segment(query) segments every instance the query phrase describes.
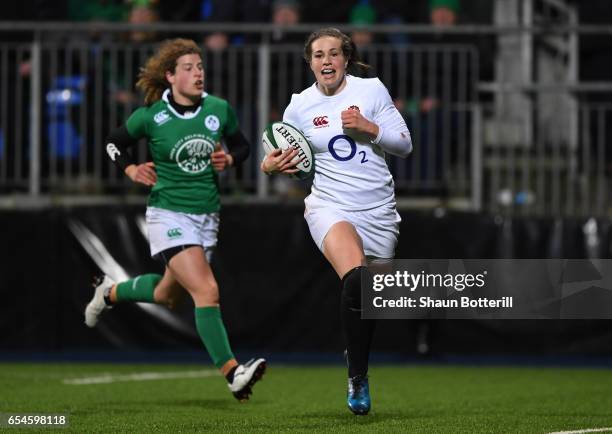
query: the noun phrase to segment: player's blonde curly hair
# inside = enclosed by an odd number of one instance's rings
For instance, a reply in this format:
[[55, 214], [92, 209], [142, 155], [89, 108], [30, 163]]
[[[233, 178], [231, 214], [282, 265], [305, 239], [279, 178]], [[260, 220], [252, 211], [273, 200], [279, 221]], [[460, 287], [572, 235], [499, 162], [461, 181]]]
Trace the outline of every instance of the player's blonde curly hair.
[[174, 73], [177, 65], [177, 60], [182, 56], [188, 54], [196, 54], [202, 57], [202, 50], [193, 40], [177, 38], [163, 41], [155, 54], [148, 59], [145, 65], [140, 70], [136, 87], [144, 93], [144, 101], [146, 105], [150, 105], [159, 100], [164, 92], [170, 85], [166, 79], [165, 75], [167, 71]]
[[305, 43], [303, 54], [305, 60], [310, 64], [312, 57], [312, 45], [314, 41], [322, 37], [333, 37], [339, 39], [341, 42], [341, 48], [344, 56], [347, 61], [347, 72], [352, 73], [358, 73], [365, 69], [369, 69], [371, 67], [362, 61], [360, 57], [355, 44], [350, 37], [336, 28], [329, 27], [320, 29], [310, 34]]

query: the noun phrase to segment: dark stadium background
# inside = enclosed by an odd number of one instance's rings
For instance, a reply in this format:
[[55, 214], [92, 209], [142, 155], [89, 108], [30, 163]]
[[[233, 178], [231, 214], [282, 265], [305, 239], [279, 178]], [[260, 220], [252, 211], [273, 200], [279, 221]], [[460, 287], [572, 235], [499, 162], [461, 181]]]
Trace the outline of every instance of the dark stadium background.
[[[83, 326], [82, 310], [90, 295], [90, 281], [101, 269], [88, 253], [70, 228], [75, 221], [91, 229], [118, 263], [131, 275], [159, 270], [159, 265], [148, 258], [146, 242], [138, 230], [138, 219], [144, 211], [144, 192], [119, 183], [89, 195], [87, 188], [70, 190], [45, 185], [35, 194], [28, 194], [28, 186], [13, 181], [13, 160], [4, 160], [0, 220], [2, 239], [0, 293], [0, 359], [147, 359], [152, 352], [161, 360], [201, 360], [201, 345], [195, 333], [171, 326], [167, 321], [131, 305], [119, 306], [106, 314], [99, 328], [91, 330]], [[311, 240], [302, 216], [303, 206], [300, 198], [270, 194], [262, 200], [248, 187], [236, 192], [229, 181], [224, 187], [225, 192], [220, 241], [214, 268], [220, 284], [223, 312], [233, 345], [239, 354], [267, 354], [280, 360], [343, 362], [338, 313], [339, 284], [333, 272]], [[519, 207], [504, 208], [492, 203], [476, 211], [453, 206], [452, 193], [445, 188], [420, 191], [408, 188], [398, 191], [402, 224], [396, 258], [610, 258], [612, 242], [609, 193], [585, 213], [569, 213], [564, 209], [545, 208], [542, 213]], [[609, 365], [612, 354], [612, 323], [607, 320], [588, 319], [582, 320], [473, 320], [381, 321], [374, 346], [376, 360], [410, 361], [419, 360], [468, 360]], [[24, 1], [5, 4], [0, 19], [1, 43], [26, 43], [36, 37], [37, 23], [50, 25], [67, 20], [70, 2]], [[580, 33], [579, 82], [610, 82], [612, 40], [604, 31]], [[302, 6], [302, 23], [346, 23], [355, 2], [341, 1], [328, 8], [328, 2], [309, 1]], [[373, 2], [380, 15], [402, 15], [404, 24], [428, 24], [428, 2]], [[608, 1], [567, 2], [578, 9], [581, 25], [610, 25], [612, 14]], [[460, 16], [462, 25], [492, 24], [492, 1], [462, 1]], [[158, 7], [161, 19], [196, 23], [200, 5], [197, 1], [179, 10], [172, 7], [175, 2], [160, 1]], [[494, 80], [494, 55], [489, 36], [474, 39], [480, 52], [481, 79]], [[612, 88], [580, 95], [580, 102], [607, 102]], [[591, 249], [584, 225], [591, 219], [597, 222], [597, 250]], [[605, 140], [603, 181], [609, 188], [611, 152]], [[188, 300], [175, 313], [188, 325], [192, 319]], [[9, 55], [2, 67], [14, 70], [18, 59]], [[20, 124], [7, 125], [13, 132], [27, 125], [27, 114]], [[10, 26], [21, 21], [30, 23], [21, 29]], [[487, 195], [489, 178], [484, 177], [482, 187]], [[433, 198], [432, 205], [411, 199]], [[251, 136], [254, 148], [260, 146], [255, 135]], [[604, 122], [605, 134], [610, 130], [610, 123]], [[484, 95], [479, 100], [486, 102], [492, 97]], [[18, 135], [25, 141], [27, 130]], [[88, 158], [104, 159], [102, 154]]]

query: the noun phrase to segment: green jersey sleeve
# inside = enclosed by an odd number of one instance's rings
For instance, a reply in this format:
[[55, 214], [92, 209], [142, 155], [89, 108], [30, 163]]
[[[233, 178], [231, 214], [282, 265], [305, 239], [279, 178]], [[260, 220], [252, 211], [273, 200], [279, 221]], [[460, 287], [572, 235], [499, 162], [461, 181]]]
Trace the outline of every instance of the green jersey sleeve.
[[236, 133], [238, 129], [238, 122], [236, 114], [232, 107], [228, 102], [227, 107], [227, 120], [223, 134], [225, 136], [230, 136]]
[[131, 137], [135, 139], [139, 139], [147, 135], [147, 110], [145, 107], [141, 107], [132, 113], [126, 122], [126, 127], [128, 132]]

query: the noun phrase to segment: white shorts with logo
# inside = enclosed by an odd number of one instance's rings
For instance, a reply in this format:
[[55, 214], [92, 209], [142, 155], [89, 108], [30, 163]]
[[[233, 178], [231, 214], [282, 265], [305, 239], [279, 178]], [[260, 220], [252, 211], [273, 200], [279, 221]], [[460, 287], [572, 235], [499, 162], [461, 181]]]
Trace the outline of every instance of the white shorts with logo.
[[372, 209], [356, 211], [339, 209], [311, 195], [305, 199], [305, 211], [304, 215], [310, 230], [313, 239], [319, 249], [323, 252], [323, 244], [325, 237], [332, 226], [341, 221], [346, 221], [352, 224], [361, 238], [363, 243], [365, 257], [371, 258], [392, 259], [394, 256], [399, 234], [399, 226], [401, 219], [396, 209], [396, 205], [394, 200]]
[[217, 243], [217, 238], [219, 223], [219, 213], [200, 214], [202, 215], [178, 212], [152, 207], [147, 207], [146, 214], [146, 223], [152, 258], [160, 252], [170, 248], [182, 245], [200, 245], [204, 248], [208, 261]]

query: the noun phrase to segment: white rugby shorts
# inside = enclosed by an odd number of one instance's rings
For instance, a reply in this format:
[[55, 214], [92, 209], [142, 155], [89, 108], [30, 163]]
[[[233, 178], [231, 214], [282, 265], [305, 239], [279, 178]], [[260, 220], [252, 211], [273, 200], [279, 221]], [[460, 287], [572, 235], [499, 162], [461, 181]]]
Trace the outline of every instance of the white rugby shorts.
[[198, 215], [172, 211], [154, 207], [147, 207], [146, 214], [146, 219], [147, 229], [151, 253], [152, 258], [160, 252], [170, 248], [182, 245], [200, 245], [204, 248], [208, 261], [217, 243], [217, 239], [219, 224], [219, 213], [211, 213]]
[[396, 205], [394, 200], [375, 208], [357, 211], [339, 209], [330, 204], [310, 195], [305, 200], [305, 211], [304, 216], [307, 222], [312, 237], [318, 248], [323, 252], [323, 244], [325, 237], [332, 226], [341, 221], [347, 221], [354, 226], [363, 243], [365, 257], [371, 258], [392, 259], [394, 256], [399, 234], [399, 226], [401, 219], [396, 209]]

